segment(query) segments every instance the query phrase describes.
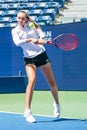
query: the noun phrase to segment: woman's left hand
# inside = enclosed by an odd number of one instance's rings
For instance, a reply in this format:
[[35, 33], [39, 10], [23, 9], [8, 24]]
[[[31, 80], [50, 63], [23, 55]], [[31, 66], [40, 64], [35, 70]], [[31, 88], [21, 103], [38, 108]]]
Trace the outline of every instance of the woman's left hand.
[[41, 39], [30, 38], [25, 41], [30, 42], [32, 42], [36, 44], [44, 44], [44, 39], [39, 38]]

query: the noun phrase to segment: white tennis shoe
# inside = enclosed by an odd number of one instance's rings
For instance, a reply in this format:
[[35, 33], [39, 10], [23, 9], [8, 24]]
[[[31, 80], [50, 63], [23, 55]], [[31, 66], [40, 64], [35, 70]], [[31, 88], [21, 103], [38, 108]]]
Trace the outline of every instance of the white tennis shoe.
[[24, 113], [24, 117], [25, 117], [27, 122], [31, 123], [35, 123], [36, 121], [32, 114], [33, 113], [29, 110], [26, 110]]
[[53, 105], [54, 109], [54, 116], [58, 118], [60, 117], [60, 105], [55, 103], [54, 101]]

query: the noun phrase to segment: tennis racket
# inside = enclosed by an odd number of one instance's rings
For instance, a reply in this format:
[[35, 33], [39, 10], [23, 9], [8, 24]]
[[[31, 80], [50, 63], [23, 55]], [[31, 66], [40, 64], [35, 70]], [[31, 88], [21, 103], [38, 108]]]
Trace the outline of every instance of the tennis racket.
[[49, 40], [48, 39], [47, 44], [49, 44], [58, 48], [65, 51], [74, 50], [78, 45], [78, 39], [76, 35], [74, 34], [68, 33], [64, 33], [66, 34], [62, 34], [58, 36], [51, 40]]

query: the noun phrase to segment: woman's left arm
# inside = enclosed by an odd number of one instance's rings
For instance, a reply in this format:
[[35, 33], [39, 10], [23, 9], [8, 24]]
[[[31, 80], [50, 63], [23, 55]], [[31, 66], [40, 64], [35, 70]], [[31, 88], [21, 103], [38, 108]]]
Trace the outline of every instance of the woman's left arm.
[[37, 39], [33, 38], [28, 38], [30, 39], [26, 39], [26, 42], [32, 42], [36, 44], [44, 44], [45, 42], [46, 41], [42, 38]]
[[38, 27], [37, 32], [39, 37], [36, 42], [36, 44], [44, 44], [45, 42], [44, 36], [45, 37], [43, 32], [40, 27], [39, 29]]
[[39, 28], [37, 29], [35, 29], [36, 35], [37, 33], [38, 38], [30, 38], [26, 39], [26, 42], [32, 42], [36, 44], [45, 44], [44, 34], [42, 30]]

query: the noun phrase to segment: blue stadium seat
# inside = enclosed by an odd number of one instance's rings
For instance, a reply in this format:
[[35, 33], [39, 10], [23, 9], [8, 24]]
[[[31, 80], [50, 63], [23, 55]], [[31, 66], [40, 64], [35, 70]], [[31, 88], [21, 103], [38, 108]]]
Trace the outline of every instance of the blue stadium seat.
[[55, 20], [55, 16], [56, 12], [55, 9], [44, 9], [42, 15], [47, 15], [48, 17], [48, 15], [52, 18], [53, 22]]
[[36, 21], [37, 23], [42, 22], [44, 22], [46, 26], [47, 25], [50, 24], [52, 22], [52, 18], [48, 15], [49, 16], [39, 16]]
[[4, 23], [0, 23], [0, 28], [3, 27], [5, 27], [5, 24]]
[[62, 6], [60, 7], [64, 7], [64, 1], [66, 0], [50, 0], [50, 2], [60, 2], [58, 3]]
[[0, 19], [0, 23], [7, 23], [11, 22], [11, 18], [9, 17], [1, 17]]
[[34, 15], [38, 16], [37, 17], [41, 15], [42, 13], [42, 9], [32, 9], [29, 13], [29, 15], [33, 16]]
[[17, 23], [6, 23], [8, 24], [4, 25], [6, 27], [16, 27]]
[[36, 23], [40, 26], [47, 25], [45, 22], [42, 22], [40, 21]]
[[2, 0], [3, 3], [11, 3], [15, 1], [16, 0]]
[[35, 21], [36, 21], [38, 17], [35, 15], [29, 17], [31, 18], [31, 19]]
[[4, 4], [1, 3], [0, 6], [0, 10], [5, 10], [5, 8]]
[[49, 0], [39, 0], [39, 2], [49, 2]]
[[17, 22], [17, 18], [15, 16], [11, 17], [11, 19], [12, 23], [16, 23]]
[[5, 12], [4, 16], [9, 17], [7, 16], [13, 17], [11, 16], [16, 16], [17, 12], [16, 10], [9, 10], [5, 11]]
[[28, 0], [28, 2], [40, 2], [40, 0]]
[[0, 27], [15, 27], [17, 24], [18, 23], [0, 23]]
[[43, 9], [47, 7], [47, 2], [37, 2], [35, 6], [36, 9]]
[[61, 5], [57, 2], [48, 2], [47, 4], [47, 8], [49, 8], [53, 9], [51, 8], [55, 9], [57, 14], [59, 14], [59, 8], [61, 8]]
[[10, 3], [9, 5], [8, 3], [8, 10], [17, 10], [18, 8], [18, 4], [16, 3], [12, 4], [14, 3]]
[[34, 8], [36, 3], [30, 2], [32, 3], [20, 3], [18, 7], [18, 8], [23, 10], [26, 9], [30, 10]]
[[0, 0], [0, 2], [4, 3], [11, 2], [13, 1], [9, 0]]
[[4, 11], [2, 10], [0, 10], [0, 16], [1, 18], [4, 14]]
[[15, 1], [19, 2], [20, 1], [21, 4], [23, 1], [23, 3], [27, 2], [27, 4], [29, 0], [14, 0]]
[[85, 18], [81, 18], [80, 21], [83, 22], [87, 22], [87, 17], [83, 17]]
[[7, 4], [12, 3], [23, 3], [27, 2], [28, 4], [28, 0], [0, 0], [4, 3], [9, 3]]

